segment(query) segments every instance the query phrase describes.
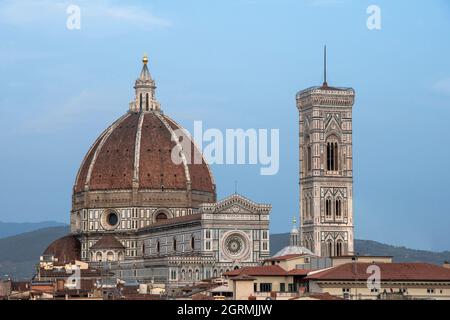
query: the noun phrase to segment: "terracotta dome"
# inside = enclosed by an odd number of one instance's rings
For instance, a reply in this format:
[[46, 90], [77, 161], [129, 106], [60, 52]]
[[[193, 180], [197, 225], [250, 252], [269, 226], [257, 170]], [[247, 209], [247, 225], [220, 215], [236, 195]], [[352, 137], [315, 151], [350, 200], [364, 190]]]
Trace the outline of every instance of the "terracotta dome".
[[[147, 67], [148, 59], [144, 57], [142, 70], [134, 85], [135, 97], [129, 105], [129, 110], [105, 130], [97, 139], [86, 154], [76, 177], [73, 191], [72, 212], [91, 207], [102, 208], [138, 206], [145, 207], [188, 207], [216, 201], [215, 183], [210, 169], [192, 140], [185, 135], [181, 135], [182, 127], [163, 113], [155, 95], [156, 85]], [[182, 156], [177, 159], [172, 160], [172, 153], [175, 149]]]
[[58, 259], [59, 263], [63, 264], [72, 262], [76, 260], [80, 260], [81, 244], [79, 240], [73, 235], [68, 235], [63, 237], [56, 240], [49, 245], [44, 252], [43, 255], [51, 255]]
[[[171, 153], [176, 144], [172, 137], [177, 134], [173, 131], [182, 128], [172, 120], [161, 113], [153, 112], [138, 113], [128, 112], [103, 132], [87, 153], [77, 176], [74, 189], [75, 193], [84, 191], [124, 189], [132, 189], [133, 185], [139, 189], [185, 190], [189, 187], [193, 190], [215, 193], [215, 188], [212, 175], [208, 166], [200, 156], [201, 164], [175, 164], [171, 158]], [[191, 140], [192, 154], [199, 152]]]

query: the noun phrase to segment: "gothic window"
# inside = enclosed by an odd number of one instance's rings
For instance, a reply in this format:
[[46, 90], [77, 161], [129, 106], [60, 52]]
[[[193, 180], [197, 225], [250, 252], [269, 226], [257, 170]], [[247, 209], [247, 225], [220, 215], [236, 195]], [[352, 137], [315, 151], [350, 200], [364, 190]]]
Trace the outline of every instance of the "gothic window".
[[191, 238], [191, 240], [190, 245], [192, 250], [196, 249], [195, 248], [195, 239], [193, 235]]
[[338, 198], [335, 202], [335, 212], [336, 218], [341, 218], [342, 216], [342, 206], [340, 198], [339, 200]]
[[305, 220], [306, 219], [308, 219], [309, 215], [309, 198], [305, 198], [304, 205]]
[[338, 171], [338, 143], [336, 142], [328, 142], [327, 145], [327, 170], [330, 171]]
[[146, 93], [146, 111], [149, 111], [149, 95], [150, 94]]
[[140, 105], [139, 108], [140, 106], [140, 111], [142, 111], [142, 93], [140, 93], [140, 96], [139, 101]]
[[342, 256], [343, 252], [342, 251], [342, 243], [341, 241], [337, 241], [336, 243], [336, 247], [335, 254], [337, 256]]
[[331, 199], [326, 199], [325, 204], [325, 213], [327, 218], [331, 218]]
[[327, 256], [332, 257], [333, 255], [332, 249], [333, 249], [332, 243], [330, 239], [327, 243]]
[[314, 206], [313, 199], [311, 198], [309, 198], [309, 218], [311, 219], [313, 217], [314, 213]]
[[312, 155], [311, 148], [310, 144], [307, 148], [307, 170], [310, 171], [311, 171], [312, 165]]
[[110, 251], [107, 253], [107, 261], [113, 261], [114, 259], [114, 253]]

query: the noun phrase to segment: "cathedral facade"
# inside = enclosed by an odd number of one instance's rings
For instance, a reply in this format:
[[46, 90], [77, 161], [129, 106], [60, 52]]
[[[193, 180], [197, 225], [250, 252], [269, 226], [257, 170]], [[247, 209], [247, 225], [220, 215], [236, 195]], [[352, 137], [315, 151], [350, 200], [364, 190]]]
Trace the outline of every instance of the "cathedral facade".
[[315, 255], [324, 257], [348, 255], [354, 252], [353, 198], [352, 141], [352, 108], [354, 103], [355, 93], [352, 88], [342, 88], [328, 86], [325, 75], [325, 80], [322, 86], [313, 87], [300, 91], [296, 96], [297, 107], [299, 112], [299, 122], [300, 194], [301, 240], [303, 246], [312, 251]]
[[[142, 70], [135, 84], [135, 98], [129, 105], [129, 110], [102, 133], [87, 152], [78, 171], [73, 189], [72, 208], [70, 216], [71, 236], [55, 241], [44, 254], [51, 255], [58, 251], [61, 260], [68, 256], [68, 250], [95, 268], [105, 268], [115, 273], [116, 277], [123, 280], [152, 281], [176, 285], [182, 285], [208, 278], [216, 277], [234, 268], [257, 265], [269, 256], [269, 221], [270, 205], [256, 203], [236, 193], [220, 201], [216, 201], [216, 187], [212, 172], [193, 141], [189, 143], [191, 150], [183, 150], [180, 140], [187, 138], [176, 135], [181, 126], [163, 112], [155, 96], [156, 86], [148, 69], [148, 58], [144, 57]], [[175, 163], [170, 155], [175, 151], [181, 156], [181, 163]], [[195, 157], [201, 159], [200, 163], [192, 161]], [[81, 248], [71, 248], [78, 243]]]

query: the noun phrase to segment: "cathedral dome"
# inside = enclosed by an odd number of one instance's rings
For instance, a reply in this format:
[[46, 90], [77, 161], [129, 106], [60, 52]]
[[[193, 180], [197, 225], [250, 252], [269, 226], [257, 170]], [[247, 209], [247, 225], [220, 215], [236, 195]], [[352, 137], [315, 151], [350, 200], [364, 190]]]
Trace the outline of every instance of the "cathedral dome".
[[[140, 76], [135, 83], [135, 100], [130, 103], [129, 111], [106, 129], [96, 140], [85, 156], [77, 175], [74, 187], [74, 201], [79, 203], [86, 202], [86, 193], [95, 193], [99, 201], [105, 204], [112, 199], [99, 196], [103, 192], [115, 192], [116, 196], [115, 201], [125, 203], [136, 202], [136, 198], [173, 201], [177, 192], [180, 205], [193, 203], [210, 202], [215, 201], [215, 186], [213, 177], [209, 167], [192, 140], [185, 135], [180, 134], [182, 127], [162, 112], [159, 103], [155, 97], [155, 82], [152, 78], [147, 67], [148, 58], [144, 57], [142, 70]], [[180, 151], [179, 162], [172, 160], [172, 151]], [[141, 193], [137, 197], [130, 192]], [[154, 196], [164, 192], [165, 196]], [[93, 200], [90, 196], [88, 201]], [[128, 195], [123, 193], [128, 191]], [[122, 192], [119, 196], [117, 192]], [[187, 201], [183, 201], [183, 196]]]
[[63, 264], [72, 262], [76, 260], [80, 260], [81, 244], [79, 240], [73, 235], [68, 235], [54, 241], [47, 247], [43, 253], [45, 255], [52, 256], [57, 259], [58, 263]]
[[[101, 190], [115, 190], [132, 189], [134, 185], [137, 189], [182, 190], [189, 187], [193, 190], [214, 193], [215, 189], [212, 175], [206, 162], [202, 159], [200, 164], [181, 163], [177, 164], [173, 162], [171, 157], [172, 149], [177, 145], [173, 138], [177, 136], [174, 130], [183, 129], [167, 116], [157, 112], [149, 112], [139, 113], [129, 112], [119, 119], [103, 132], [87, 153], [81, 166], [75, 182], [74, 192]], [[192, 151], [190, 158], [185, 150], [181, 151], [186, 159], [191, 158], [193, 153], [199, 153], [193, 142], [189, 141]]]

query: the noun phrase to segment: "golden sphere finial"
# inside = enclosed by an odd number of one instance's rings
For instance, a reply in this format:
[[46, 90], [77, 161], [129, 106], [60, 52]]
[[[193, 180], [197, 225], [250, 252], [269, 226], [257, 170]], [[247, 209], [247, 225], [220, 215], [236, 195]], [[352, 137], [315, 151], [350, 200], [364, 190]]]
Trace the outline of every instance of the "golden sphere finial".
[[148, 57], [146, 53], [144, 53], [144, 55], [142, 59], [142, 62], [145, 64], [149, 63], [148, 62]]

